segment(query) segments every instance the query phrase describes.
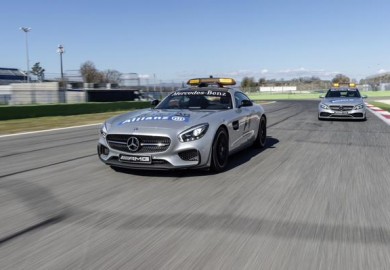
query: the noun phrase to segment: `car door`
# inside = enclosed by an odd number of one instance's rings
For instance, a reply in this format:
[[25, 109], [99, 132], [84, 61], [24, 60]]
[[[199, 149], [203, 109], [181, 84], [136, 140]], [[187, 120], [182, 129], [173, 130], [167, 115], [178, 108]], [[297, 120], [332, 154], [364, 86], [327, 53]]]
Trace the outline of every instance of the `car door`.
[[235, 108], [234, 111], [234, 117], [232, 123], [232, 134], [230, 134], [231, 138], [231, 151], [239, 147], [248, 142], [248, 141], [253, 133], [251, 125], [252, 120], [251, 116], [253, 113], [253, 108], [248, 105], [252, 103], [249, 98], [244, 94], [240, 92], [236, 92], [234, 95]]

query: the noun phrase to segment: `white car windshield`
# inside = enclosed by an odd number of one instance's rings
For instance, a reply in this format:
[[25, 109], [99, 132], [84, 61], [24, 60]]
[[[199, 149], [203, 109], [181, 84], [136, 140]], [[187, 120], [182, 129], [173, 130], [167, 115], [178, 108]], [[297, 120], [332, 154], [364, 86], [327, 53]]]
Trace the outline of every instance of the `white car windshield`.
[[359, 91], [356, 89], [354, 89], [336, 90], [331, 89], [327, 92], [326, 97], [327, 98], [335, 98], [340, 97], [344, 98], [348, 97], [353, 98], [359, 98], [361, 97]]
[[200, 91], [178, 91], [173, 93], [164, 99], [161, 103], [156, 106], [156, 109], [179, 109], [202, 110], [224, 110], [231, 109], [232, 105], [230, 93], [226, 91], [220, 91], [202, 90]]

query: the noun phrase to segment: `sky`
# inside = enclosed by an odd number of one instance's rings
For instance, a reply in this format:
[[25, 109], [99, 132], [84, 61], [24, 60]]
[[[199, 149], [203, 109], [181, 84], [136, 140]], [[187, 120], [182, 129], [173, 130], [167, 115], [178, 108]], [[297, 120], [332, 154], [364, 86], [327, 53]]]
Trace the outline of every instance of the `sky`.
[[91, 60], [98, 70], [116, 70], [122, 73], [137, 73], [142, 79], [163, 82], [182, 82], [194, 77], [223, 76], [239, 80], [246, 77], [287, 80], [293, 78], [312, 76], [329, 79], [340, 73], [357, 80], [373, 75], [390, 71], [390, 22], [388, 18], [390, 10], [390, 0], [195, 0], [145, 0], [141, 1], [127, 0], [77, 0], [37, 0], [33, 1], [20, 0], [16, 1], [3, 1], [0, 6], [0, 66], [27, 70], [26, 35], [19, 27], [30, 27], [31, 31], [27, 35], [30, 69], [36, 61], [45, 69], [47, 76], [60, 74], [60, 56], [57, 52], [58, 45], [62, 44], [65, 49], [63, 56], [63, 67], [65, 74], [79, 70], [81, 64]]

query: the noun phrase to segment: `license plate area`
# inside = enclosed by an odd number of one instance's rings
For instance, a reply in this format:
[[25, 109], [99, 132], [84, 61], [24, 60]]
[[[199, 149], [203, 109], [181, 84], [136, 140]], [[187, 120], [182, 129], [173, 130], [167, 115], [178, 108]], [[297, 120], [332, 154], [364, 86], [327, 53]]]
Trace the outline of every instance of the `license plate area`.
[[128, 163], [141, 164], [151, 164], [152, 162], [151, 156], [147, 156], [131, 155], [120, 155], [119, 160], [119, 161]]
[[341, 115], [347, 115], [348, 113], [348, 111], [335, 111], [334, 114]]

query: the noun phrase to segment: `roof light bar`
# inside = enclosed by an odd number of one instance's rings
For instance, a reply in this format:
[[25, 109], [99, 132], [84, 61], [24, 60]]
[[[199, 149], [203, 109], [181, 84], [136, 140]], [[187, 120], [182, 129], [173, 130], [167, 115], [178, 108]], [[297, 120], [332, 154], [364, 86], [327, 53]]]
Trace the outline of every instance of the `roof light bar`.
[[230, 78], [194, 78], [196, 79], [192, 79], [188, 80], [187, 84], [193, 86], [197, 86], [201, 84], [218, 84], [223, 86], [226, 85], [235, 85], [236, 83], [234, 79]]
[[355, 83], [333, 83], [332, 86], [336, 88], [341, 87], [352, 87], [350, 88], [355, 87], [358, 85]]

